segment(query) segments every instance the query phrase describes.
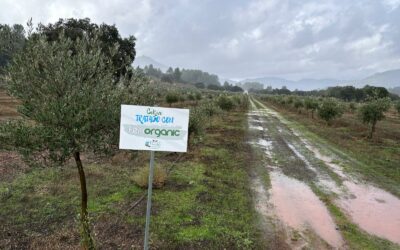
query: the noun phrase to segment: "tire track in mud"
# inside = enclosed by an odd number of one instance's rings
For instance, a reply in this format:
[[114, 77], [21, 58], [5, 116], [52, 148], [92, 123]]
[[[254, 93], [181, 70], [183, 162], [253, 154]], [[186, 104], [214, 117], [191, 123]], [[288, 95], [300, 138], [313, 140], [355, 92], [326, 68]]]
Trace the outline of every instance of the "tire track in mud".
[[[266, 156], [266, 166], [268, 170], [271, 182], [271, 188], [262, 192], [257, 179], [255, 193], [259, 197], [256, 206], [257, 210], [265, 216], [274, 217], [286, 232], [286, 241], [291, 248], [301, 248], [305, 246], [320, 249], [348, 249], [325, 204], [315, 195], [310, 186], [315, 185], [326, 193], [333, 193], [338, 197], [335, 202], [350, 218], [364, 230], [371, 234], [387, 239], [400, 244], [400, 199], [380, 189], [367, 184], [362, 184], [343, 172], [338, 164], [332, 163], [338, 159], [324, 155], [298, 132], [290, 128], [290, 124], [277, 113], [269, 109], [262, 104], [257, 102], [262, 108], [257, 107], [254, 100], [250, 98], [252, 110], [249, 114], [249, 128], [253, 133], [254, 139], [252, 143], [263, 149]], [[264, 207], [260, 203], [267, 201]], [[271, 211], [266, 215], [267, 207]]]

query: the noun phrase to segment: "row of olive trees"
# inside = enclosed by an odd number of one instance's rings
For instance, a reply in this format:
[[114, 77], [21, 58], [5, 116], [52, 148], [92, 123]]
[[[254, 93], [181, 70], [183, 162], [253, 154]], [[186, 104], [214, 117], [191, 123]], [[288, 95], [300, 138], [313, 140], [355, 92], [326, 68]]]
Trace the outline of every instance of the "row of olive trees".
[[242, 110], [247, 110], [249, 101], [248, 96], [243, 94], [233, 95], [222, 94], [218, 95], [211, 96], [210, 95], [208, 99], [203, 101], [196, 106], [190, 109], [189, 132], [189, 142], [193, 135], [201, 135], [206, 127], [208, 122], [208, 126], [211, 127], [212, 123], [212, 117], [219, 114], [223, 114], [223, 112], [230, 112], [235, 109]]
[[[358, 111], [358, 118], [370, 127], [368, 137], [371, 139], [375, 131], [377, 122], [385, 118], [385, 114], [390, 108], [390, 98], [371, 98], [367, 101], [359, 105], [353, 102], [347, 104], [339, 101], [333, 98], [317, 98], [293, 96], [292, 95], [286, 96], [279, 95], [277, 96], [265, 96], [264, 99], [275, 104], [288, 109], [295, 109], [300, 114], [304, 109], [311, 113], [311, 118], [314, 119], [314, 113], [317, 112], [318, 116], [329, 125], [331, 124], [334, 119], [341, 117], [346, 110], [353, 113]], [[400, 102], [396, 102], [394, 105], [400, 115]]]
[[196, 101], [196, 103], [200, 100], [202, 99], [202, 94], [198, 91], [193, 92], [191, 91], [188, 92], [181, 89], [180, 91], [177, 90], [173, 91], [169, 91], [165, 96], [165, 100], [171, 108], [172, 104], [179, 102], [183, 102], [187, 100], [190, 101]]
[[86, 184], [86, 178], [81, 158], [81, 152], [101, 152], [108, 153], [117, 149], [120, 109], [120, 103], [149, 105], [153, 103], [155, 99], [149, 83], [142, 75], [121, 75], [118, 80], [114, 77], [116, 72], [121, 72], [112, 62], [118, 52], [118, 45], [105, 48], [100, 39], [102, 32], [89, 36], [84, 35], [73, 40], [61, 33], [58, 38], [53, 41], [48, 41], [47, 37], [39, 33], [29, 34], [25, 47], [22, 52], [15, 56], [11, 65], [7, 70], [7, 87], [10, 94], [22, 102], [18, 110], [24, 119], [3, 124], [0, 131], [0, 143], [3, 147], [17, 150], [27, 157], [34, 155], [45, 156], [56, 162], [62, 163], [72, 157], [75, 161], [79, 176], [81, 191], [81, 208], [80, 215], [83, 249], [93, 249], [94, 245], [90, 231], [88, 212], [88, 194]]

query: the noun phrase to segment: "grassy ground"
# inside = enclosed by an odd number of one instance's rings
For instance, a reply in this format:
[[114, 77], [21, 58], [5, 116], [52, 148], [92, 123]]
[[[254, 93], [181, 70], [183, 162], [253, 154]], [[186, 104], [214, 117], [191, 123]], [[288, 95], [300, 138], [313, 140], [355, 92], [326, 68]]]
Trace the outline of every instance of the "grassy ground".
[[0, 89], [0, 121], [18, 116], [18, 114], [16, 110], [16, 107], [18, 103], [16, 100], [11, 97], [7, 95], [5, 90]]
[[[251, 149], [245, 142], [246, 130], [246, 118], [245, 111], [234, 111], [215, 119], [213, 124], [188, 152], [180, 156], [176, 154], [156, 153], [156, 162], [172, 170], [164, 187], [154, 190], [151, 231], [151, 245], [153, 249], [256, 249], [263, 248], [250, 190], [248, 157]], [[42, 168], [30, 169], [1, 181], [0, 187], [0, 248], [67, 249], [76, 249], [79, 245], [78, 212], [80, 197], [78, 174], [72, 163], [62, 168]], [[145, 190], [134, 185], [132, 177], [138, 168], [148, 164], [148, 152], [121, 154], [111, 159], [97, 159], [88, 157], [84, 163], [88, 181], [89, 209], [93, 233], [96, 245], [100, 249], [121, 249], [142, 248], [144, 229], [145, 199], [132, 209], [132, 205], [145, 194]]]
[[[289, 110], [268, 102], [268, 106], [278, 111], [287, 118], [298, 123], [292, 125], [303, 132], [312, 131], [306, 135], [317, 141], [319, 140], [323, 144], [343, 157], [353, 161], [352, 167], [344, 169], [351, 173], [355, 173], [361, 176], [367, 181], [372, 182], [394, 194], [400, 197], [400, 117], [392, 110], [386, 114], [387, 118], [378, 123], [376, 132], [372, 140], [366, 138], [368, 131], [368, 127], [362, 124], [357, 118], [356, 114], [347, 112], [340, 118], [335, 120], [331, 126], [327, 126], [324, 122], [317, 118], [313, 119], [304, 111], [300, 114], [295, 110]], [[346, 152], [346, 154], [341, 153], [340, 151]]]

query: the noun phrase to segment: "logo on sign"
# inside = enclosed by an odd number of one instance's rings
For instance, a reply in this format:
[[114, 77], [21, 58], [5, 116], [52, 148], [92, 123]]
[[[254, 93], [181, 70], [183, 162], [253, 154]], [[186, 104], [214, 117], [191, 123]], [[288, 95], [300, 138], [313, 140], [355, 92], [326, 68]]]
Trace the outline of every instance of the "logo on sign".
[[160, 148], [161, 142], [155, 139], [151, 139], [153, 140], [146, 140], [145, 142], [145, 146], [151, 149], [156, 149]]

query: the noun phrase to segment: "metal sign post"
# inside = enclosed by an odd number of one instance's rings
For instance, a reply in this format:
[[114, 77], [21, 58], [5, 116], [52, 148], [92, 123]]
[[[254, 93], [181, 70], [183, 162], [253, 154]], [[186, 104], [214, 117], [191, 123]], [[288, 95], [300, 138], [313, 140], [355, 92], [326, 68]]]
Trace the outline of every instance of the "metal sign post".
[[154, 169], [154, 151], [150, 151], [150, 166], [149, 170], [148, 189], [147, 207], [146, 214], [145, 234], [144, 245], [144, 249], [147, 250], [148, 250], [149, 233], [149, 229], [151, 212], [151, 206], [152, 186]]

